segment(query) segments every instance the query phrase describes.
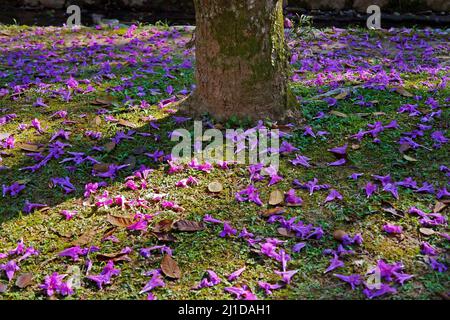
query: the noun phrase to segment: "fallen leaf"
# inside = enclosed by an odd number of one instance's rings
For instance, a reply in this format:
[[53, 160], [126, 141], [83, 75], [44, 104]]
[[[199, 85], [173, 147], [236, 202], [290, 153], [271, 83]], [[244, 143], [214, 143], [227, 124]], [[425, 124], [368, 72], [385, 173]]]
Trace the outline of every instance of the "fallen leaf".
[[20, 143], [20, 142], [15, 145], [18, 147], [19, 147], [19, 149], [30, 152], [40, 152], [44, 150], [44, 148], [39, 146], [35, 144], [27, 143]]
[[176, 239], [171, 233], [153, 232], [152, 231], [152, 235], [156, 237], [159, 241], [164, 242], [172, 242], [176, 241]]
[[93, 124], [97, 126], [98, 126], [100, 125], [102, 120], [101, 119], [99, 116], [96, 116], [93, 121]]
[[71, 244], [73, 246], [83, 246], [92, 242], [94, 238], [98, 231], [98, 228], [93, 228], [83, 233], [78, 239], [74, 240]]
[[407, 155], [403, 155], [403, 158], [406, 160], [410, 162], [417, 162], [418, 160], [414, 158]]
[[347, 234], [345, 231], [341, 230], [338, 230], [334, 231], [333, 235], [334, 239], [338, 241], [342, 241], [343, 239]]
[[183, 232], [194, 232], [204, 230], [204, 226], [203, 222], [190, 221], [186, 220], [180, 220], [176, 222], [175, 222], [173, 227], [175, 228], [173, 229]]
[[111, 141], [107, 143], [103, 146], [106, 152], [110, 152], [115, 149], [116, 145], [117, 144], [113, 141]]
[[395, 87], [395, 92], [396, 92], [401, 95], [405, 97], [414, 97], [414, 95], [406, 90], [405, 88], [401, 87]]
[[93, 170], [97, 171], [98, 172], [102, 172], [100, 173], [107, 172], [109, 170], [109, 166], [112, 164], [106, 163], [97, 163], [93, 165]]
[[92, 102], [91, 103], [92, 105], [107, 106], [109, 106], [113, 104], [114, 100], [112, 98], [108, 97], [103, 99], [99, 98], [96, 99]]
[[269, 204], [274, 206], [280, 204], [284, 201], [284, 195], [282, 191], [278, 190], [273, 190], [275, 191], [272, 191], [269, 197]]
[[407, 151], [411, 149], [411, 145], [408, 143], [402, 143], [399, 148], [399, 150], [401, 153], [405, 153]]
[[137, 125], [127, 120], [121, 119], [118, 122], [118, 124], [126, 127], [132, 128], [136, 128], [137, 126]]
[[131, 170], [135, 168], [137, 162], [136, 157], [133, 156], [129, 156], [124, 162], [124, 164], [128, 164], [129, 165], [128, 168], [129, 169]]
[[291, 231], [289, 231], [285, 228], [278, 228], [277, 230], [279, 234], [285, 237], [295, 237], [295, 233]]
[[126, 216], [122, 216], [108, 215], [107, 217], [107, 221], [113, 225], [119, 227], [127, 227], [133, 224], [134, 223], [134, 219], [132, 217]]
[[31, 285], [33, 278], [33, 274], [31, 273], [26, 273], [19, 275], [15, 283], [16, 286], [22, 289], [30, 285]]
[[395, 208], [391, 207], [383, 207], [382, 209], [383, 211], [391, 214], [397, 216], [401, 217], [405, 216], [403, 214], [399, 214], [397, 210]]
[[337, 111], [333, 110], [329, 112], [330, 114], [343, 118], [348, 118], [348, 115], [344, 113]]
[[281, 207], [277, 207], [269, 209], [268, 209], [261, 212], [261, 215], [264, 217], [269, 217], [273, 215], [277, 215], [284, 214], [285, 212], [285, 208]]
[[215, 193], [219, 193], [223, 191], [223, 186], [220, 182], [216, 181], [212, 181], [208, 186], [209, 193], [210, 192]]
[[109, 228], [103, 233], [102, 241], [103, 239], [104, 241], [104, 239], [109, 237], [113, 235], [117, 229], [118, 228], [114, 226]]
[[164, 274], [168, 277], [174, 279], [179, 279], [181, 276], [181, 271], [179, 267], [177, 262], [169, 255], [166, 254], [162, 259], [161, 264], [161, 269]]
[[146, 147], [145, 146], [141, 146], [136, 148], [132, 150], [134, 151], [132, 151], [134, 155], [141, 155], [148, 151]]
[[155, 232], [168, 232], [172, 230], [173, 220], [169, 219], [164, 219], [155, 224], [155, 225], [152, 230]]
[[433, 211], [434, 213], [438, 213], [440, 212], [447, 207], [447, 204], [438, 201], [435, 205]]
[[128, 262], [131, 261], [130, 256], [129, 258], [128, 253], [118, 252], [119, 253], [101, 254], [97, 254], [96, 259], [99, 261], [110, 261], [117, 262], [124, 261]]
[[436, 233], [435, 232], [433, 229], [427, 228], [420, 228], [419, 230], [423, 235], [430, 236]]
[[350, 91], [345, 90], [343, 91], [339, 94], [334, 97], [337, 100], [341, 100], [346, 98], [347, 96], [348, 98], [349, 92]]

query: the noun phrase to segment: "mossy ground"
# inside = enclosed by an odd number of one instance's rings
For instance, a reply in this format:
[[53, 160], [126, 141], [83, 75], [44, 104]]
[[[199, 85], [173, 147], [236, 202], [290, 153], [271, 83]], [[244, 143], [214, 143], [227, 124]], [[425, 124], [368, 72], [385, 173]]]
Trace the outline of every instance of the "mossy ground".
[[[294, 256], [289, 268], [299, 270], [291, 285], [274, 292], [273, 299], [364, 299], [361, 291], [351, 291], [346, 284], [323, 272], [328, 265], [328, 257], [322, 255], [323, 249], [337, 247], [332, 235], [335, 229], [342, 229], [352, 234], [360, 232], [365, 240], [357, 255], [349, 258], [340, 273], [363, 273], [380, 258], [390, 262], [403, 261], [406, 272], [415, 275], [390, 299], [438, 299], [450, 289], [448, 273], [438, 273], [430, 269], [418, 251], [424, 237], [419, 231], [418, 218], [407, 214], [401, 218], [382, 211], [383, 204], [387, 202], [404, 213], [412, 206], [430, 210], [437, 200], [432, 196], [400, 189], [400, 201], [384, 192], [367, 200], [361, 188], [372, 174], [390, 174], [397, 181], [410, 176], [419, 181], [428, 181], [443, 185], [447, 182], [438, 165], [448, 163], [448, 147], [431, 151], [421, 148], [409, 153], [417, 162], [406, 161], [399, 150], [400, 131], [385, 131], [380, 135], [381, 143], [377, 144], [365, 139], [349, 156], [351, 165], [335, 168], [322, 165], [335, 159], [326, 149], [344, 144], [350, 136], [374, 121], [388, 122], [397, 118], [403, 131], [413, 128], [418, 121], [396, 112], [399, 106], [413, 100], [387, 90], [357, 89], [357, 93], [339, 101], [333, 110], [346, 114], [346, 118], [331, 114], [323, 119], [312, 119], [320, 111], [329, 112], [329, 107], [322, 101], [304, 104], [301, 109], [304, 124], [309, 124], [316, 130], [326, 130], [330, 132], [326, 139], [305, 137], [302, 130], [295, 131], [291, 142], [318, 165], [308, 169], [291, 166], [287, 157], [282, 159], [281, 174], [286, 179], [274, 187], [265, 187], [266, 183], [259, 185], [263, 202], [267, 203], [270, 192], [276, 189], [287, 191], [294, 177], [304, 182], [317, 177], [321, 183], [330, 183], [343, 194], [345, 201], [323, 204], [325, 195], [320, 192], [308, 197], [307, 191], [298, 191], [304, 201], [303, 206], [288, 208], [287, 216], [297, 216], [306, 222], [321, 226], [326, 232], [321, 241], [309, 241], [306, 248]], [[26, 189], [19, 196], [0, 198], [0, 253], [13, 248], [19, 239], [39, 250], [41, 254], [24, 262], [19, 273], [30, 272], [34, 275], [33, 285], [21, 290], [11, 283], [6, 293], [0, 294], [0, 299], [47, 299], [38, 288], [44, 277], [56, 271], [64, 274], [71, 265], [83, 266], [83, 261], [77, 263], [55, 256], [82, 233], [95, 227], [101, 228], [90, 244], [101, 246], [102, 253], [117, 252], [127, 246], [133, 248], [132, 261], [118, 264], [122, 274], [100, 291], [90, 281], [82, 280], [83, 286], [67, 299], [145, 299], [139, 292], [149, 279], [142, 273], [159, 267], [159, 259], [144, 259], [138, 255], [139, 248], [158, 244], [157, 240], [147, 235], [119, 229], [115, 234], [120, 243], [100, 242], [104, 230], [108, 229], [107, 213], [121, 213], [119, 208], [93, 210], [82, 205], [84, 183], [95, 181], [89, 165], [82, 165], [72, 174], [54, 160], [35, 174], [17, 170], [32, 163], [17, 147], [2, 162], [11, 169], [0, 172], [0, 184], [9, 185], [15, 181], [26, 181]], [[163, 77], [166, 71], [160, 68], [135, 80], [134, 85], [119, 92], [105, 93], [106, 88], [120, 84], [137, 71], [138, 63], [112, 67], [117, 78], [104, 80], [96, 87], [99, 91], [85, 95], [76, 95], [68, 104], [57, 98], [46, 98], [49, 109], [31, 107], [39, 94], [33, 88], [13, 101], [6, 98], [0, 100], [0, 108], [19, 115], [16, 120], [1, 127], [1, 131], [13, 133], [17, 142], [47, 142], [51, 134], [62, 128], [72, 131], [70, 151], [88, 150], [92, 145], [105, 143], [119, 130], [128, 130], [116, 124], [103, 121], [98, 125], [93, 124], [99, 106], [93, 105], [94, 99], [112, 95], [118, 105], [105, 107], [115, 117], [136, 123], [138, 132], [155, 132], [141, 117], [153, 115], [161, 126], [157, 133], [164, 137], [175, 127], [167, 115], [156, 106], [157, 102], [169, 95], [137, 97], [137, 85], [147, 89], [159, 88], [163, 93], [167, 85], [172, 85], [176, 92], [193, 84], [192, 69], [173, 68], [174, 79]], [[277, 282], [279, 277], [273, 273], [275, 266], [273, 261], [261, 258], [250, 250], [243, 240], [218, 238], [219, 228], [209, 226], [206, 230], [194, 233], [176, 233], [177, 241], [170, 245], [184, 275], [178, 281], [166, 281], [166, 287], [154, 291], [158, 299], [231, 299], [222, 289], [228, 284], [226, 280], [218, 286], [197, 291], [189, 289], [200, 280], [206, 269], [215, 270], [222, 278], [243, 266], [248, 267], [238, 282], [248, 284], [262, 299], [265, 295], [257, 289], [257, 281]], [[190, 173], [200, 179], [200, 185], [186, 189], [174, 188], [175, 182], [186, 177], [187, 172], [168, 176], [166, 166], [155, 165], [146, 156], [136, 155], [137, 165], [144, 164], [156, 169], [150, 179], [150, 188], [166, 194], [186, 209], [184, 213], [164, 212], [162, 218], [184, 218], [200, 221], [205, 214], [229, 221], [238, 230], [245, 226], [250, 232], [266, 237], [278, 237], [276, 226], [266, 223], [258, 213], [265, 208], [235, 201], [234, 193], [246, 187], [249, 181], [245, 167], [238, 166], [229, 171], [215, 170], [209, 174]], [[121, 163], [133, 154], [133, 150], [144, 145], [150, 150], [170, 150], [171, 142], [158, 142], [135, 135], [135, 140], [123, 142], [111, 153], [100, 153], [95, 156], [99, 161]], [[425, 97], [432, 96], [443, 105], [450, 92], [448, 88], [431, 93], [421, 83], [429, 78], [427, 74], [405, 74], [405, 90]], [[159, 48], [154, 45], [153, 50], [168, 50], [164, 57], [176, 63], [183, 61], [184, 44], [190, 39], [190, 34], [182, 34], [182, 41], [163, 38]], [[18, 36], [14, 43], [26, 41], [50, 46], [47, 36], [27, 35], [33, 29], [24, 27], [1, 27], [10, 37]], [[66, 196], [59, 188], [49, 188], [50, 178], [69, 176], [78, 191]], [[123, 189], [124, 178], [132, 172], [125, 171], [105, 189], [111, 193], [136, 198], [138, 193]], [[301, 86], [294, 83], [291, 90], [306, 100], [316, 95], [320, 90], [327, 91], [328, 87]], [[47, 132], [39, 136], [32, 130], [17, 132], [17, 123], [27, 123], [38, 117]], [[21, 213], [25, 199], [50, 205], [49, 209], [28, 215]], [[132, 108], [121, 103], [125, 96], [146, 100], [155, 105], [148, 109]], [[387, 221], [404, 227], [404, 238], [390, 237], [381, 231]], [[122, 35], [124, 30], [99, 31], [83, 29], [74, 35], [67, 31], [62, 37], [83, 39], [85, 33]], [[67, 110], [74, 125], [66, 126], [48, 116], [60, 109]], [[216, 196], [207, 192], [207, 184], [214, 180], [221, 181], [225, 190]], [[83, 135], [84, 130], [95, 130], [103, 133], [102, 142], [94, 143]], [[426, 239], [436, 247], [448, 249], [448, 241], [435, 235]], [[357, 95], [363, 95], [366, 101], [379, 101], [371, 109], [354, 104]], [[65, 221], [59, 213], [64, 209], [74, 209], [80, 212], [73, 220]], [[96, 66], [92, 64], [83, 69], [80, 79], [87, 78], [96, 72]], [[448, 128], [448, 108], [444, 108], [444, 114], [435, 127]], [[351, 181], [348, 177], [353, 172], [365, 173], [361, 181]], [[104, 264], [95, 261], [92, 273], [98, 273]], [[141, 27], [140, 31], [155, 32], [156, 27]], [[0, 88], [13, 79], [2, 78]], [[431, 138], [424, 138], [424, 144], [431, 147]], [[118, 45], [113, 52], [120, 53], [122, 48]], [[288, 239], [289, 246], [295, 243], [295, 239]], [[0, 65], [0, 70], [7, 70], [7, 65]], [[3, 275], [0, 282], [8, 284]], [[153, 207], [148, 213], [159, 210]], [[62, 84], [51, 84], [56, 88]], [[56, 51], [62, 55], [65, 50]]]

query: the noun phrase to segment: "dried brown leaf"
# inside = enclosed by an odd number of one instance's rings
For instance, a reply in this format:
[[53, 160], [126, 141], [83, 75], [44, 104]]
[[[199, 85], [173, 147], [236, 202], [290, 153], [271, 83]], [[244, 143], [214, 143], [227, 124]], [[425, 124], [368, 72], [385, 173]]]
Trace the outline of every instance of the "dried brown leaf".
[[15, 283], [16, 286], [22, 289], [32, 284], [33, 278], [33, 274], [31, 273], [25, 273], [20, 275], [19, 275]]
[[286, 210], [285, 209], [284, 207], [277, 207], [269, 209], [268, 209], [261, 212], [261, 215], [264, 217], [269, 217], [273, 215], [275, 215], [284, 214]]
[[175, 222], [173, 227], [175, 228], [173, 229], [183, 232], [195, 232], [199, 231], [204, 230], [204, 226], [203, 222], [199, 222], [186, 220], [180, 220], [176, 222]]
[[72, 246], [84, 246], [87, 244], [91, 243], [96, 235], [97, 235], [98, 229], [99, 228], [94, 228], [85, 232], [78, 238], [71, 243]]
[[269, 204], [274, 206], [283, 203], [284, 199], [284, 195], [282, 191], [278, 190], [273, 190], [275, 191], [272, 191], [269, 197]]
[[132, 217], [128, 216], [122, 216], [108, 215], [106, 220], [114, 226], [121, 227], [127, 227], [133, 224], [134, 223], [134, 219]]
[[164, 219], [155, 224], [155, 225], [152, 230], [155, 232], [168, 232], [172, 230], [173, 220], [169, 219]]
[[161, 269], [164, 274], [168, 277], [174, 279], [179, 279], [181, 276], [181, 271], [179, 267], [177, 262], [169, 255], [165, 254], [161, 262]]

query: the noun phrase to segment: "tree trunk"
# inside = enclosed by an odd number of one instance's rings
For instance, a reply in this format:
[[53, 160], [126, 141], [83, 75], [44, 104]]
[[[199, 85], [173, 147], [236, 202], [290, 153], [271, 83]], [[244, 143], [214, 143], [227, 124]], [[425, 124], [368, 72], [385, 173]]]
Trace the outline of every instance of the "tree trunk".
[[185, 101], [185, 105], [191, 114], [197, 114], [208, 113], [218, 120], [223, 120], [235, 116], [239, 118], [249, 118], [255, 120], [268, 118], [275, 119], [283, 119], [290, 99], [288, 84], [288, 54], [284, 36], [283, 0], [194, 0], [196, 13], [196, 36], [195, 40], [196, 48], [196, 88], [192, 95]]

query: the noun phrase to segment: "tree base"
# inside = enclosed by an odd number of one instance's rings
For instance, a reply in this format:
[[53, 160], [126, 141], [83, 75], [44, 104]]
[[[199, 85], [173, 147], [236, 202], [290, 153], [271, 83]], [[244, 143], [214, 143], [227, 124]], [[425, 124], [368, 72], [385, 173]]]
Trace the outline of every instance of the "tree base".
[[[243, 119], [249, 119], [255, 122], [261, 120], [268, 120], [280, 123], [285, 123], [300, 124], [302, 116], [300, 111], [298, 108], [298, 104], [293, 94], [289, 92], [287, 102], [288, 107], [264, 109], [249, 116], [247, 111], [245, 109], [242, 115], [235, 112], [228, 114], [221, 112], [215, 114], [210, 111], [215, 110], [214, 106], [209, 106], [201, 102], [194, 93], [173, 104], [172, 108], [176, 109], [178, 114], [183, 116], [190, 117], [194, 119], [198, 119], [207, 114], [217, 121], [222, 122], [229, 120], [231, 117], [235, 117]], [[278, 110], [274, 114], [273, 110]]]

